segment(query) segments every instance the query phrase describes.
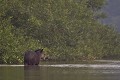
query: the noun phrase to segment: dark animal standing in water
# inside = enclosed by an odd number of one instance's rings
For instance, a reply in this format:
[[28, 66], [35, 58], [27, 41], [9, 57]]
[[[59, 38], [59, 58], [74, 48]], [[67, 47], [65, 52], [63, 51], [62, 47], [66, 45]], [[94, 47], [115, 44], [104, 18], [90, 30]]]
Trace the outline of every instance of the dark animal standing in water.
[[24, 59], [24, 65], [38, 65], [43, 54], [43, 49], [39, 49], [35, 51], [29, 51], [25, 52]]

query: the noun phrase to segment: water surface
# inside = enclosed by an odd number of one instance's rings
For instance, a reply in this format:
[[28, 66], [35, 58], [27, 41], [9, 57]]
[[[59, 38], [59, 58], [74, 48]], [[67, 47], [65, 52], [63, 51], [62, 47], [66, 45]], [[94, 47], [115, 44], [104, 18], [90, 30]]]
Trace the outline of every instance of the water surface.
[[69, 64], [63, 63], [41, 63], [41, 65], [37, 66], [32, 66], [16, 65], [0, 65], [0, 80], [120, 80], [120, 61], [109, 61], [102, 60], [98, 61], [94, 63], [67, 63]]

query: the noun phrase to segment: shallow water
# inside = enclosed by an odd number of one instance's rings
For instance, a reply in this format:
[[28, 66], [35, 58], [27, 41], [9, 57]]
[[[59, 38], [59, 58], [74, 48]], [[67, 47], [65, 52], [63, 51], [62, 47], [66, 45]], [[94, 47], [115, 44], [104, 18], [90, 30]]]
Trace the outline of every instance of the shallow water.
[[41, 65], [37, 66], [32, 66], [16, 65], [0, 65], [0, 80], [120, 80], [120, 61], [114, 61], [106, 60], [108, 61], [102, 60], [100, 60], [94, 63], [71, 63], [67, 64], [63, 63], [64, 64], [60, 63], [59, 64], [57, 63], [42, 63]]

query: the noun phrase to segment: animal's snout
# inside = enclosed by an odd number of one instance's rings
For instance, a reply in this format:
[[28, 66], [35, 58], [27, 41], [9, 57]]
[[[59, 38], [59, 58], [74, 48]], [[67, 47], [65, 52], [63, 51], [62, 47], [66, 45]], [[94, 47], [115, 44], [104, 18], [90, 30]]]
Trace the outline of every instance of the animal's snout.
[[47, 55], [43, 53], [41, 56], [40, 60], [44, 60], [42, 61], [48, 60], [48, 56]]

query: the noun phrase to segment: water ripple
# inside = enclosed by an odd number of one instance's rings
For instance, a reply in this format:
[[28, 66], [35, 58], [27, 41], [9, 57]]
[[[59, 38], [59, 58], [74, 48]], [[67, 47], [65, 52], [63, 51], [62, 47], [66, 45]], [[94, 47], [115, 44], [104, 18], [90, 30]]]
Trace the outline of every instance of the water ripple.
[[[49, 65], [51, 64], [38, 65], [41, 67], [58, 67], [62, 68], [66, 67], [71, 68], [95, 68], [99, 69], [97, 68], [104, 69], [120, 69], [120, 61], [108, 60], [97, 60], [95, 61], [99, 63], [94, 64], [55, 64]], [[0, 65], [0, 67], [8, 67], [6, 66], [15, 67], [21, 67], [25, 65]], [[104, 62], [106, 63], [102, 64], [99, 62]]]
[[120, 69], [120, 65], [116, 64], [118, 65], [105, 64], [57, 64], [59, 65], [55, 64], [57, 65], [41, 65], [39, 66], [48, 67], [62, 67], [60, 68], [64, 67], [77, 68], [109, 68]]

